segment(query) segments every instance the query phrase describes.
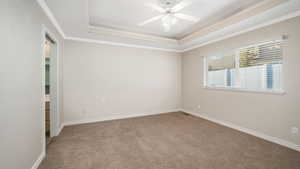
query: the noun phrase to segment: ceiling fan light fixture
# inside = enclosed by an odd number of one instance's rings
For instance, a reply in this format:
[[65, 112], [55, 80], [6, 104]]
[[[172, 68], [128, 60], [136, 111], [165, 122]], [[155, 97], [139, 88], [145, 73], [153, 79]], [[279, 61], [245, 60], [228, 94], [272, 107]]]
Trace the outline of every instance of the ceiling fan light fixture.
[[196, 17], [184, 14], [179, 12], [179, 11], [188, 6], [192, 3], [181, 0], [158, 0], [160, 4], [161, 5], [151, 4], [147, 4], [147, 6], [152, 8], [161, 13], [163, 13], [161, 15], [151, 18], [145, 21], [138, 24], [139, 26], [143, 26], [149, 23], [153, 22], [157, 20], [161, 20], [163, 26], [165, 31], [167, 32], [168, 31], [172, 28], [170, 27], [174, 25], [179, 21], [177, 20], [186, 20], [192, 22], [196, 22], [199, 20]]
[[164, 30], [165, 32], [169, 32], [171, 28], [171, 25], [170, 25], [163, 23]]
[[177, 23], [178, 20], [177, 19], [174, 15], [170, 14], [167, 15], [163, 17], [162, 18], [163, 25], [164, 24], [171, 26]]
[[162, 17], [162, 21], [164, 25], [171, 25], [171, 17], [169, 15], [165, 15], [167, 16]]
[[168, 10], [170, 10], [182, 0], [159, 0], [160, 5], [164, 8]]
[[178, 19], [177, 18], [173, 16], [171, 21], [172, 25], [175, 25], [178, 21]]

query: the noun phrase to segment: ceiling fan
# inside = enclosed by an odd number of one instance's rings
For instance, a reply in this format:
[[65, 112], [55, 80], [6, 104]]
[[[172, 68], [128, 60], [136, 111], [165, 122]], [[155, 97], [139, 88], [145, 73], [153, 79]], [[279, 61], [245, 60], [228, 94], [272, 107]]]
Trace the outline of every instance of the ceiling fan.
[[143, 26], [150, 23], [158, 20], [161, 19], [165, 32], [171, 31], [170, 30], [172, 25], [175, 25], [178, 21], [178, 19], [186, 20], [192, 22], [197, 22], [198, 20], [198, 18], [178, 12], [180, 11], [191, 4], [191, 2], [189, 2], [181, 0], [158, 0], [159, 2], [159, 4], [147, 4], [148, 7], [150, 7], [159, 12], [162, 13], [162, 14], [149, 19], [138, 24], [139, 26]]

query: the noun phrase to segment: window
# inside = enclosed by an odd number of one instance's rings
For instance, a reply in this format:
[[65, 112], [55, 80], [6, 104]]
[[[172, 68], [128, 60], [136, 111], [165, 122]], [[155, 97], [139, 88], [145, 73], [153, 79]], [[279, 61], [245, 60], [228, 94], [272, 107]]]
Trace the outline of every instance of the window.
[[220, 56], [209, 57], [205, 57], [205, 86], [212, 88], [226, 88], [241, 89], [257, 91], [275, 91], [282, 92], [282, 67], [283, 63], [282, 50], [282, 41], [273, 41], [241, 48], [231, 53]]
[[229, 54], [224, 56], [218, 57], [211, 57], [207, 59], [207, 66], [208, 70], [207, 77], [207, 84], [208, 86], [217, 87], [233, 87], [235, 84], [235, 55], [233, 54]]

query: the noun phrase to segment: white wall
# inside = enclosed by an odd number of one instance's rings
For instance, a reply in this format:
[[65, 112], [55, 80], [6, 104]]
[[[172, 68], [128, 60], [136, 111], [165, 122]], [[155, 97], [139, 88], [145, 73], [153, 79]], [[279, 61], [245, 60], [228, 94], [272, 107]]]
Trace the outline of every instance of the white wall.
[[42, 24], [45, 24], [51, 32], [53, 32], [60, 42], [60, 49], [62, 49], [62, 40], [58, 34], [52, 26], [35, 0], [0, 0], [0, 12], [1, 20], [0, 25], [1, 29], [0, 34], [1, 39], [0, 44], [1, 48], [0, 63], [0, 150], [0, 169], [30, 169], [43, 151], [44, 125], [44, 112], [42, 108], [42, 98], [44, 94], [42, 86], [43, 61], [42, 52]]
[[[300, 105], [299, 107], [300, 94], [299, 90], [300, 84], [300, 78], [298, 78], [300, 70], [300, 50], [299, 46], [300, 42], [300, 16], [293, 19], [263, 28], [228, 39], [201, 47], [192, 51], [184, 53], [182, 60], [182, 82], [183, 108], [189, 111], [199, 113], [211, 118], [235, 124], [239, 126], [255, 130], [255, 131], [279, 138], [300, 145], [300, 133], [296, 135], [291, 134], [290, 129], [294, 126], [300, 128]], [[284, 65], [283, 69], [284, 79], [284, 87], [286, 94], [282, 96], [277, 95], [227, 91], [215, 90], [211, 90], [203, 88], [203, 56], [213, 56], [217, 54], [229, 52], [234, 49], [264, 41], [280, 39], [282, 35], [288, 35], [289, 38], [283, 49], [284, 55]], [[201, 109], [197, 109], [198, 105], [200, 105]]]
[[144, 115], [155, 113], [166, 112], [176, 110], [181, 107], [181, 90], [181, 54], [149, 50], [88, 43], [71, 41], [65, 41], [64, 48], [64, 67], [63, 71], [64, 81], [64, 118], [66, 124], [81, 122], [102, 120]]

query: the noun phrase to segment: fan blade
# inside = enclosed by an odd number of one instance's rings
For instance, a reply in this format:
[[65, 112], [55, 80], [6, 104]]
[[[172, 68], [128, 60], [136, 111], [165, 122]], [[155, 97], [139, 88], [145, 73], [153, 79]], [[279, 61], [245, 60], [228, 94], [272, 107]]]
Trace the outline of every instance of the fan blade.
[[161, 13], [165, 13], [166, 11], [166, 10], [158, 5], [154, 4], [146, 4], [146, 6], [150, 7], [157, 11]]
[[199, 19], [193, 16], [188, 15], [180, 13], [175, 13], [174, 16], [180, 19], [187, 20], [193, 22], [198, 22]]
[[192, 2], [187, 1], [189, 2], [185, 1], [183, 1], [181, 2], [176, 5], [171, 9], [172, 11], [172, 12], [176, 13], [174, 12], [179, 12], [180, 11], [186, 7], [192, 4], [190, 3]]
[[138, 24], [139, 26], [143, 26], [151, 22], [153, 22], [157, 20], [158, 20], [164, 16], [165, 15], [161, 15], [154, 17], [147, 20]]

